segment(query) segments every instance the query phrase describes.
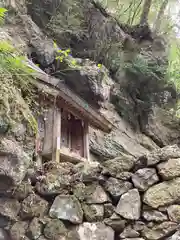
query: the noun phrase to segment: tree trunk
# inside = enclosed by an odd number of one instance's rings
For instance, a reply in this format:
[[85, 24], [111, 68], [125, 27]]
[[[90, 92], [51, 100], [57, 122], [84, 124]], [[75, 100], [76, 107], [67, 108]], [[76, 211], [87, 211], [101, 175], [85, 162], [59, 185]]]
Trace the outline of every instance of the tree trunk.
[[152, 0], [145, 0], [144, 2], [143, 9], [140, 20], [140, 25], [144, 25], [148, 23], [148, 17], [150, 10], [152, 2]]
[[162, 3], [162, 4], [159, 11], [156, 19], [154, 25], [154, 30], [155, 32], [159, 32], [161, 26], [162, 18], [166, 9], [167, 5], [169, 0], [164, 0]]

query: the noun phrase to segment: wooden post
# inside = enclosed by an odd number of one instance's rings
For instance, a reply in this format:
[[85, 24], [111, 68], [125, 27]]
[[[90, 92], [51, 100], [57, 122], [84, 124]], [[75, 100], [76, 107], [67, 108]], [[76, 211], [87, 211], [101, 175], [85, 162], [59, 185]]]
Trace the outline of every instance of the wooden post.
[[55, 108], [54, 107], [53, 126], [53, 144], [52, 159], [53, 161], [60, 162], [60, 150], [61, 134], [61, 109]]
[[89, 126], [88, 122], [84, 122], [84, 157], [89, 161], [90, 160], [89, 153]]

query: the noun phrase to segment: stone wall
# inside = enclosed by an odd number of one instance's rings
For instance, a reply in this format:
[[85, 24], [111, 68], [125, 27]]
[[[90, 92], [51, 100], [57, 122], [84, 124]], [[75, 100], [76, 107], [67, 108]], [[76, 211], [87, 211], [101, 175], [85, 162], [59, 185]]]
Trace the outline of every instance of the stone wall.
[[[127, 155], [123, 155], [114, 159], [105, 161], [102, 165], [96, 162], [82, 163], [75, 165], [68, 163], [61, 163], [57, 164], [49, 162], [40, 169], [34, 169], [32, 161], [30, 165], [27, 156], [23, 154], [19, 147], [9, 140], [4, 140], [1, 145], [1, 170], [7, 168], [8, 164], [12, 171], [0, 171], [1, 180], [0, 189], [0, 240], [9, 240], [36, 239], [43, 240], [47, 239], [56, 240], [118, 240], [122, 239], [131, 240], [156, 240], [161, 239], [174, 240], [178, 240], [180, 237], [179, 225], [180, 221], [180, 149], [175, 145], [165, 147], [142, 156], [137, 159]], [[11, 153], [6, 151], [6, 146], [11, 147]]]

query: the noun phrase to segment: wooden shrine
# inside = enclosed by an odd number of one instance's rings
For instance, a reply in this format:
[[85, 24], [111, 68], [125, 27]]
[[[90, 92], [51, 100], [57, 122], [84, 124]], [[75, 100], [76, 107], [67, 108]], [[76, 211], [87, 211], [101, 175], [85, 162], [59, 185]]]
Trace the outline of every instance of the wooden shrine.
[[72, 91], [63, 83], [59, 79], [49, 76], [35, 66], [32, 68], [37, 70], [36, 76], [38, 80], [37, 82], [37, 86], [41, 91], [46, 93], [49, 97], [55, 99], [54, 104], [48, 108], [44, 116], [41, 116], [38, 120], [38, 133], [36, 143], [36, 154], [46, 161], [50, 160], [61, 161], [69, 161], [75, 163], [83, 161], [89, 160], [89, 143], [88, 134], [89, 126], [101, 130], [105, 132], [110, 132], [112, 128], [112, 124], [103, 116], [97, 111], [87, 104], [83, 99], [78, 96]]

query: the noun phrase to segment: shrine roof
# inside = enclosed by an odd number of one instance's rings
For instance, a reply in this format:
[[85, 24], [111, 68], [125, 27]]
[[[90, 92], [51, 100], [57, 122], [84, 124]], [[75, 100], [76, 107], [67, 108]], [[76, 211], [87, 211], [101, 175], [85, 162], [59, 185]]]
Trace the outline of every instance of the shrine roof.
[[50, 95], [55, 96], [57, 100], [57, 104], [60, 103], [64, 106], [67, 106], [67, 109], [75, 115], [80, 118], [84, 121], [87, 121], [93, 127], [101, 130], [105, 132], [110, 132], [112, 128], [112, 126], [111, 122], [106, 119], [101, 113], [88, 104], [85, 100], [80, 97], [67, 87], [67, 85], [65, 84], [58, 78], [53, 77], [47, 74], [34, 64], [32, 61], [28, 60], [28, 66], [35, 70], [35, 76], [38, 81], [36, 83], [37, 87]]

